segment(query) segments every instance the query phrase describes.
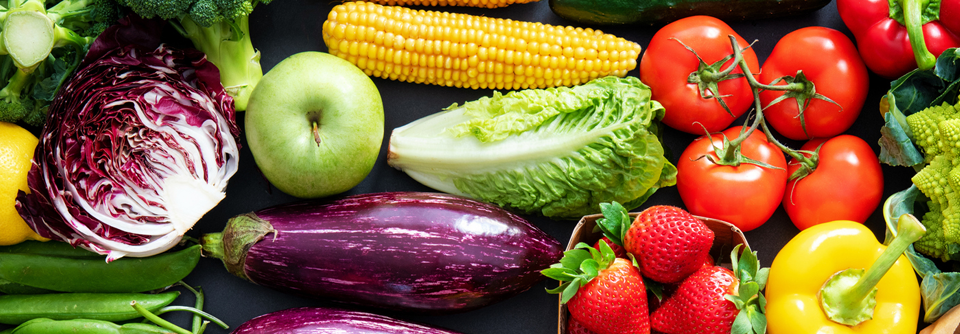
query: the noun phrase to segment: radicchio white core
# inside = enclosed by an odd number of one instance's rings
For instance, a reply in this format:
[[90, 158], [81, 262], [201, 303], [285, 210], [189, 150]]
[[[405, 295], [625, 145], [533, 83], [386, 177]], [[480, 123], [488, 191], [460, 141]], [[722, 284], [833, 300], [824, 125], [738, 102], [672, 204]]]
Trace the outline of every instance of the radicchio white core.
[[228, 180], [237, 172], [239, 153], [233, 101], [220, 84], [218, 69], [198, 51], [173, 49], [164, 45], [151, 49], [129, 45], [108, 50], [93, 61], [88, 57], [52, 103], [29, 174], [30, 194], [20, 193], [17, 200], [17, 209], [28, 224], [42, 236], [67, 242], [106, 255], [108, 262], [124, 256], [141, 257], [153, 255], [173, 247], [200, 218], [223, 199]]

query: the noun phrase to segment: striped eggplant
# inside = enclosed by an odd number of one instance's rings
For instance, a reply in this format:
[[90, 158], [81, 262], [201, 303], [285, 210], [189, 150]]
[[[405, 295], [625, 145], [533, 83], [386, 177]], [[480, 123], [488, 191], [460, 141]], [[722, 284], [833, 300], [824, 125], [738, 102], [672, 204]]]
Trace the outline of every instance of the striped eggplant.
[[548, 267], [562, 256], [562, 248], [559, 242], [521, 217], [492, 205], [453, 195], [421, 192], [389, 192], [357, 195], [330, 201], [285, 204], [231, 218], [222, 233], [206, 234], [201, 241], [206, 256], [222, 259], [228, 271], [253, 283], [284, 291], [342, 302], [399, 311], [423, 313], [451, 313], [479, 308], [520, 293], [543, 279], [539, 271]]
[[385, 316], [370, 313], [332, 308], [304, 307], [282, 310], [262, 315], [248, 321], [234, 330], [231, 334], [271, 334], [294, 333], [327, 334], [357, 333], [370, 334], [459, 334], [459, 333], [443, 329], [408, 322]]

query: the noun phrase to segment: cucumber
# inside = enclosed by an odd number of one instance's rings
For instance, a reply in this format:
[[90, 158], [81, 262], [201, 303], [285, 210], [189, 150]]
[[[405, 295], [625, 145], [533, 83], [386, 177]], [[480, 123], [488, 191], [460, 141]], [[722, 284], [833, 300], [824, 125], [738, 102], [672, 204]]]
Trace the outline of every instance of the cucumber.
[[701, 15], [712, 16], [726, 21], [762, 19], [802, 14], [819, 9], [830, 3], [830, 0], [549, 0], [549, 5], [552, 11], [561, 17], [581, 23], [603, 25], [634, 24], [662, 25], [688, 16]]

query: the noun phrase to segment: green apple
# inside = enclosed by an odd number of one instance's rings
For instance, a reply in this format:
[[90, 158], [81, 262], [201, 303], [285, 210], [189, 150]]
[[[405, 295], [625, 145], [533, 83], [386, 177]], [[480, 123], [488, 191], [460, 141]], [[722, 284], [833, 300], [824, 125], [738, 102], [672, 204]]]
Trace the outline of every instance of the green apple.
[[284, 59], [265, 74], [251, 94], [245, 115], [245, 137], [258, 167], [271, 184], [287, 194], [302, 198], [316, 198], [341, 193], [354, 187], [368, 175], [377, 160], [384, 135], [384, 112], [380, 93], [372, 80], [354, 65], [338, 57], [323, 52], [302, 52]]

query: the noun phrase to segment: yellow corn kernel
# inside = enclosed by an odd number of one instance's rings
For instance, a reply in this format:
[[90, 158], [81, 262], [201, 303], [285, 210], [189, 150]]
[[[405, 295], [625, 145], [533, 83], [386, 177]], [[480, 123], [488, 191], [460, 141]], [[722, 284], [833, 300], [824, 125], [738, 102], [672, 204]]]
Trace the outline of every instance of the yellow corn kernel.
[[496, 8], [505, 7], [512, 4], [521, 4], [539, 1], [537, 0], [373, 0], [369, 2], [385, 5], [398, 6], [455, 6], [468, 7], [491, 8]]
[[[323, 39], [330, 53], [352, 62], [369, 75], [389, 79], [456, 87], [511, 89], [541, 88], [576, 85], [598, 77], [611, 75], [624, 76], [636, 67], [641, 48], [639, 44], [593, 29], [554, 26], [537, 23], [445, 12], [422, 10], [358, 1], [344, 3], [333, 8], [323, 26]], [[474, 2], [482, 4], [492, 0], [397, 0], [430, 3]], [[393, 0], [376, 0], [380, 2], [398, 2]]]

